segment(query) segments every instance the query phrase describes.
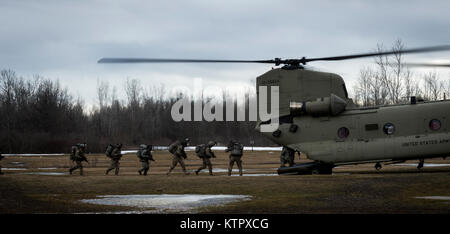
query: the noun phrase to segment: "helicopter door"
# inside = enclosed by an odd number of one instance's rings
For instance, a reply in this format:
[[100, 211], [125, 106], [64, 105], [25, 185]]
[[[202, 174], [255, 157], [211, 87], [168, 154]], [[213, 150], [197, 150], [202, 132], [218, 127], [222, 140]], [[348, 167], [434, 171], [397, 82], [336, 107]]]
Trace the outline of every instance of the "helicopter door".
[[360, 125], [361, 119], [360, 121], [360, 116], [356, 115], [352, 117], [352, 122], [349, 126], [350, 131], [351, 131], [347, 147], [347, 153], [356, 160], [359, 156], [360, 158], [362, 148], [360, 144], [359, 145], [361, 133], [360, 130]]

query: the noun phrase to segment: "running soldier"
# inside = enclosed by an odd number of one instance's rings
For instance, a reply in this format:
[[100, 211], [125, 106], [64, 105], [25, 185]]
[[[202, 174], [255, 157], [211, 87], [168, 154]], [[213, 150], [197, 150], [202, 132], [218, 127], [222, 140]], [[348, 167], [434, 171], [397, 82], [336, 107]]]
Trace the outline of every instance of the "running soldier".
[[179, 163], [181, 166], [183, 171], [186, 175], [190, 174], [186, 171], [185, 165], [183, 160], [187, 158], [186, 152], [185, 154], [184, 148], [188, 145], [189, 139], [190, 138], [187, 138], [182, 141], [177, 141], [173, 143], [169, 146], [169, 152], [173, 154], [172, 163], [172, 164], [167, 173], [168, 176], [176, 166]]
[[138, 171], [139, 175], [142, 175], [146, 176], [150, 166], [149, 160], [154, 161], [151, 151], [152, 150], [152, 146], [150, 145], [141, 144], [139, 150], [137, 151], [137, 155], [142, 165], [142, 169], [141, 169]]
[[195, 172], [197, 176], [199, 172], [207, 167], [208, 167], [209, 171], [209, 175], [213, 176], [212, 169], [212, 165], [210, 159], [210, 158], [214, 158], [216, 157], [214, 153], [211, 148], [215, 145], [216, 145], [216, 142], [214, 141], [209, 141], [207, 145], [203, 144], [196, 147], [196, 152], [198, 156], [202, 159], [203, 163], [201, 167], [196, 171]]
[[289, 167], [293, 166], [295, 163], [294, 164], [295, 153], [296, 151], [290, 148], [283, 146], [283, 148], [280, 157], [281, 167], [284, 167], [286, 163], [290, 166]]
[[110, 156], [111, 160], [111, 163], [110, 168], [107, 169], [105, 173], [105, 175], [109, 175], [108, 174], [111, 170], [115, 169], [115, 173], [116, 177], [119, 173], [120, 162], [119, 164], [119, 162], [122, 156], [121, 152], [122, 144], [117, 144], [112, 151]]
[[239, 175], [241, 176], [243, 175], [242, 166], [242, 162], [241, 158], [243, 154], [243, 145], [234, 140], [231, 140], [225, 152], [230, 152], [230, 159], [228, 171], [228, 176], [231, 176], [232, 169], [234, 165], [235, 161], [239, 169]]
[[83, 167], [82, 162], [85, 161], [88, 163], [88, 161], [85, 155], [86, 145], [87, 144], [77, 144], [74, 146], [72, 146], [72, 151], [70, 157], [71, 160], [77, 164], [73, 167], [69, 169], [70, 176], [74, 170], [79, 169], [80, 171], [80, 175], [83, 175]]

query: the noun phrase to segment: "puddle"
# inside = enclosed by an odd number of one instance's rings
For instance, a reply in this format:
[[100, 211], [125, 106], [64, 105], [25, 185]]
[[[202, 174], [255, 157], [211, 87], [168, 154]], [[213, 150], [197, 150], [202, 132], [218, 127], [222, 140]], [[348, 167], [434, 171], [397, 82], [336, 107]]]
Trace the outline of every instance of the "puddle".
[[26, 173], [20, 173], [18, 174], [23, 174], [38, 175], [65, 175], [68, 173], [60, 172], [30, 172]]
[[414, 198], [423, 199], [428, 199], [437, 200], [450, 201], [450, 196], [426, 196], [422, 197], [416, 197]]
[[[109, 205], [135, 207], [142, 209], [156, 209], [152, 210], [143, 211], [141, 212], [160, 213], [191, 212], [198, 208], [210, 206], [218, 206], [233, 202], [249, 200], [251, 196], [241, 195], [209, 195], [187, 194], [182, 194], [178, 195], [174, 194], [163, 194], [159, 195], [111, 195], [97, 196], [97, 199], [83, 199], [81, 202], [100, 205]], [[135, 213], [141, 211], [130, 211], [127, 213]]]
[[3, 154], [3, 156], [8, 157], [30, 157], [41, 156], [39, 157], [44, 156], [64, 156], [64, 154], [60, 153], [58, 154]]
[[[438, 164], [426, 163], [425, 162], [424, 167], [437, 167], [450, 166], [450, 164]], [[394, 164], [392, 165], [399, 166], [410, 166], [417, 167], [418, 164], [417, 163], [413, 164], [415, 163], [407, 163], [403, 164]]]
[[25, 168], [3, 168], [0, 170], [11, 171], [25, 170], [29, 170]]
[[[228, 169], [220, 168], [213, 168], [212, 171], [216, 173], [227, 172], [228, 172]], [[209, 173], [209, 172], [208, 168], [204, 169], [199, 173]], [[232, 172], [239, 172], [239, 170], [237, 169], [232, 169]], [[246, 169], [243, 169], [243, 171], [246, 171]]]

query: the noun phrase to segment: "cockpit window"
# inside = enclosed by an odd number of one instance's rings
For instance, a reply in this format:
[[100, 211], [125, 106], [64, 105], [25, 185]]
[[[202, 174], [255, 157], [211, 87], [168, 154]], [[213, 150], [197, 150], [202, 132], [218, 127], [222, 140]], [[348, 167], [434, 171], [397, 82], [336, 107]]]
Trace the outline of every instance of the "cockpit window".
[[345, 98], [349, 99], [348, 98], [348, 94], [345, 84], [341, 85], [343, 86], [343, 89], [345, 94]]

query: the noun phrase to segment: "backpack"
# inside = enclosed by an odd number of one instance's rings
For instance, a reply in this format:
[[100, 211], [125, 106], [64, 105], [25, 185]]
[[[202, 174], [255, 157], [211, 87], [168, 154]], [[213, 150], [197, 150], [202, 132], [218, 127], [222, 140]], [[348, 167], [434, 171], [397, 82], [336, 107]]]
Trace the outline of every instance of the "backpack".
[[76, 160], [77, 146], [72, 146], [71, 149], [70, 160], [74, 161]]
[[179, 144], [179, 141], [177, 141], [175, 142], [170, 145], [169, 144], [168, 151], [173, 154], [176, 152], [178, 144]]
[[106, 148], [106, 149], [105, 153], [107, 157], [111, 157], [113, 151], [115, 147], [111, 144], [109, 144]]
[[206, 145], [204, 144], [200, 144], [202, 145], [198, 145], [195, 147], [195, 151], [198, 157], [202, 158], [206, 156]]
[[234, 143], [232, 146], [231, 153], [232, 156], [242, 156], [243, 154], [243, 147], [242, 145], [238, 143]]

